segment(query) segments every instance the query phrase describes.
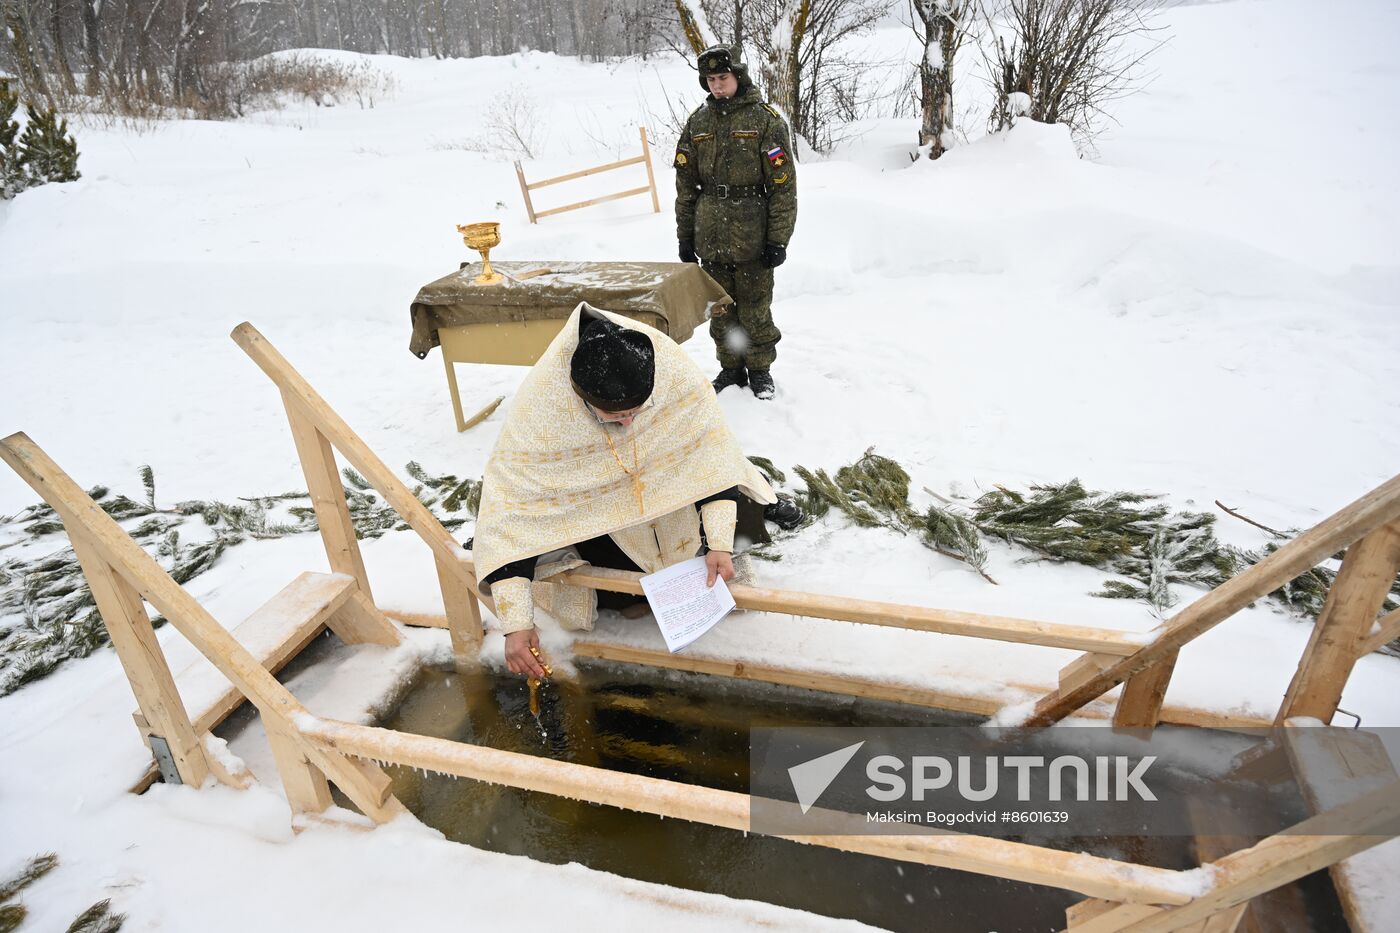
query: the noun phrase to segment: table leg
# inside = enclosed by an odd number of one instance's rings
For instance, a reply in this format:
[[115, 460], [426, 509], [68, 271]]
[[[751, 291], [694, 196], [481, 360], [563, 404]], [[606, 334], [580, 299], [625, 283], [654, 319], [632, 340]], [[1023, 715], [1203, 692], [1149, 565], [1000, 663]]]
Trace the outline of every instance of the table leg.
[[504, 400], [505, 396], [498, 396], [469, 419], [464, 417], [457, 380], [455, 373], [455, 361], [451, 359], [444, 347], [442, 353], [452, 404], [453, 411], [458, 433], [464, 432], [489, 417]]
[[498, 396], [474, 415], [466, 421], [459, 431], [464, 431], [473, 427], [491, 415], [499, 406], [504, 400], [506, 396]]
[[469, 427], [465, 424], [462, 410], [458, 385], [455, 373], [454, 364], [444, 348], [442, 353], [456, 425], [459, 433], [464, 431]]

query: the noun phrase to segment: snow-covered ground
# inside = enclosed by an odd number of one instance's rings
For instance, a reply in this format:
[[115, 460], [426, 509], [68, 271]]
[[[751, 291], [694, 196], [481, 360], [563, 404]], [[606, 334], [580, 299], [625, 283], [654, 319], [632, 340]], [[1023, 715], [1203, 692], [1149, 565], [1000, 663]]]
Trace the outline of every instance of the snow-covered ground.
[[[928, 495], [1080, 477], [1090, 487], [1163, 491], [1177, 507], [1209, 509], [1216, 498], [1273, 527], [1309, 526], [1400, 470], [1400, 251], [1400, 186], [1394, 174], [1400, 9], [1382, 2], [1335, 4], [1324, 29], [1315, 4], [1286, 0], [1175, 7], [1163, 14], [1173, 38], [1154, 61], [1159, 76], [1146, 92], [1120, 102], [1097, 161], [1078, 160], [1064, 130], [1025, 123], [1007, 137], [973, 139], [935, 164], [909, 162], [913, 121], [871, 120], [831, 158], [801, 163], [799, 228], [777, 279], [775, 315], [784, 332], [773, 404], [730, 390], [720, 401], [750, 453], [833, 471], [872, 446], [910, 471], [916, 505]], [[665, 96], [700, 101], [693, 73], [679, 60], [596, 64], [530, 53], [447, 62], [373, 58], [396, 90], [375, 106], [299, 107], [231, 123], [177, 123], [139, 132], [78, 127], [83, 180], [29, 191], [0, 209], [0, 435], [24, 429], [80, 482], [138, 491], [138, 465], [154, 465], [161, 501], [275, 493], [303, 486], [278, 394], [226, 334], [250, 319], [394, 468], [414, 458], [432, 472], [479, 476], [502, 416], [457, 435], [437, 354], [421, 362], [408, 353], [408, 305], [417, 288], [470, 258], [453, 225], [501, 219], [500, 259], [674, 260], [674, 219], [631, 199], [527, 225], [509, 158], [473, 151], [492, 101], [513, 93], [534, 101], [542, 146], [526, 171], [538, 178], [629, 155], [639, 121], [665, 136]], [[313, 907], [331, 902], [351, 929], [460, 921], [465, 911], [530, 927], [633, 893], [609, 925], [738, 923], [734, 901], [651, 888], [576, 868], [551, 867], [448, 845], [417, 825], [360, 835], [317, 829], [292, 838], [276, 791], [160, 789], [138, 800], [122, 794], [144, 762], [127, 718], [131, 697], [113, 655], [102, 652], [0, 702], [0, 875], [32, 853], [57, 849], [65, 865], [25, 896], [38, 928], [61, 925], [100, 894], [133, 915], [127, 929], [231, 929], [256, 921], [262, 891], [288, 910], [275, 928], [317, 927]], [[1105, 575], [1081, 567], [1022, 565], [1011, 549], [993, 550], [991, 586], [962, 565], [885, 531], [853, 529], [836, 516], [785, 544], [782, 562], [758, 565], [766, 585], [1141, 631], [1158, 623], [1143, 604], [1089, 598]], [[697, 653], [821, 667], [1019, 701], [1019, 685], [1047, 688], [1071, 655], [1062, 651], [774, 617], [745, 617], [706, 636]], [[1268, 716], [1277, 708], [1309, 629], [1261, 602], [1184, 651], [1167, 703]], [[325, 567], [318, 541], [305, 537], [239, 546], [189, 589], [233, 626], [299, 571]], [[380, 604], [409, 611], [440, 612], [430, 558], [412, 535], [391, 535], [364, 548]], [[1400, 661], [1371, 655], [1359, 664], [1342, 703], [1371, 725], [1400, 724]], [[468, 407], [511, 392], [523, 369], [462, 367]], [[548, 206], [643, 182], [608, 175], [539, 200]], [[0, 515], [35, 501], [27, 486], [0, 470]], [[1220, 536], [1250, 548], [1263, 540], [1251, 527], [1222, 516]], [[907, 32], [891, 27], [869, 41], [894, 58], [908, 45]], [[168, 627], [160, 635], [177, 671], [193, 651]], [[821, 924], [820, 918], [753, 907], [774, 925]], [[701, 332], [685, 348], [708, 370], [713, 350]], [[662, 191], [669, 187], [669, 144], [655, 149]], [[607, 636], [660, 645], [653, 631], [606, 631]]]

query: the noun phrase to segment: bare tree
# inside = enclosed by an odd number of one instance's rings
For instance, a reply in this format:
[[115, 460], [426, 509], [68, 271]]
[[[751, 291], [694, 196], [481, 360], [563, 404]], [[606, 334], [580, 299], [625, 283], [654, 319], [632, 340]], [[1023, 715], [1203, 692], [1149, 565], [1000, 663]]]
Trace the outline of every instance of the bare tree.
[[99, 16], [102, 0], [79, 0], [83, 31], [84, 47], [86, 70], [84, 91], [89, 95], [97, 95], [100, 85], [100, 75], [102, 70], [101, 51], [101, 35], [99, 29]]
[[694, 55], [698, 56], [700, 52], [718, 43], [714, 32], [710, 27], [698, 0], [674, 0], [681, 27]]
[[989, 48], [983, 48], [995, 98], [989, 124], [993, 132], [1010, 126], [1021, 112], [1037, 122], [1067, 124], [1081, 146], [1090, 146], [1110, 103], [1138, 89], [1146, 78], [1144, 61], [1165, 41], [1156, 37], [1161, 30], [1147, 19], [1147, 0], [1005, 0], [1003, 13], [1009, 35], [997, 35], [991, 13], [987, 11]]
[[[832, 132], [835, 125], [860, 111], [863, 103], [862, 82], [868, 72], [862, 63], [848, 59], [841, 46], [849, 39], [869, 31], [889, 10], [888, 0], [807, 0], [799, 4], [791, 0], [758, 0], [747, 7], [754, 15], [747, 28], [764, 63], [795, 61], [796, 70], [764, 77], [765, 93], [776, 99], [771, 80], [784, 95], [791, 89], [788, 116], [793, 134], [800, 136], [819, 151], [827, 149], [836, 142]], [[799, 24], [802, 32], [797, 42], [790, 43]]]
[[801, 56], [812, 12], [812, 0], [784, 0], [765, 50], [762, 68], [763, 85], [769, 101], [787, 115], [790, 122], [801, 109]]
[[910, 0], [915, 34], [921, 41], [923, 52], [918, 67], [921, 122], [919, 137], [920, 146], [928, 146], [928, 159], [938, 159], [949, 146], [953, 117], [954, 66], [957, 54], [967, 37], [974, 18], [973, 7], [976, 0]]

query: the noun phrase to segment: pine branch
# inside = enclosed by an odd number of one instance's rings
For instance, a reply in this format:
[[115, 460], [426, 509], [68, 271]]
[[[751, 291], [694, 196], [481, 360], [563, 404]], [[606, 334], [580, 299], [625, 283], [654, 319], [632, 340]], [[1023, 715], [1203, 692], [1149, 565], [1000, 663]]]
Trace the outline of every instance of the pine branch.
[[117, 933], [124, 924], [125, 915], [110, 912], [110, 899], [105, 899], [94, 904], [76, 918], [68, 928], [66, 933]]
[[139, 469], [139, 474], [145, 490], [148, 505], [153, 512], [156, 508], [155, 501], [155, 482], [154, 473], [152, 467], [148, 465], [144, 465]]
[[17, 876], [0, 884], [0, 904], [12, 900], [16, 895], [58, 866], [58, 860], [55, 853], [47, 853], [42, 855], [31, 858]]
[[758, 456], [749, 456], [748, 460], [755, 465], [770, 483], [778, 484], [786, 482], [786, 474], [773, 463], [770, 459]]
[[27, 916], [27, 909], [20, 903], [0, 905], [0, 933], [11, 933], [17, 929]]

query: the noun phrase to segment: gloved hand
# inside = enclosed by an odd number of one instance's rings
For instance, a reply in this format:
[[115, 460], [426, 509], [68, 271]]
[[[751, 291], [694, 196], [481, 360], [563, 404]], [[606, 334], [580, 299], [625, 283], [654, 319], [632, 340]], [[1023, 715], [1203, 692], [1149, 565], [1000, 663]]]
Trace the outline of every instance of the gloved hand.
[[786, 258], [786, 247], [778, 244], [769, 243], [764, 247], [763, 265], [767, 268], [771, 269], [776, 268], [784, 263]]
[[682, 262], [689, 263], [698, 263], [699, 261], [692, 241], [681, 240], [678, 244], [679, 248], [679, 258]]

